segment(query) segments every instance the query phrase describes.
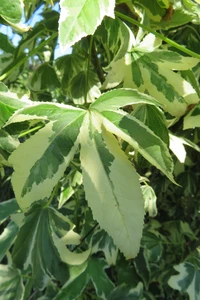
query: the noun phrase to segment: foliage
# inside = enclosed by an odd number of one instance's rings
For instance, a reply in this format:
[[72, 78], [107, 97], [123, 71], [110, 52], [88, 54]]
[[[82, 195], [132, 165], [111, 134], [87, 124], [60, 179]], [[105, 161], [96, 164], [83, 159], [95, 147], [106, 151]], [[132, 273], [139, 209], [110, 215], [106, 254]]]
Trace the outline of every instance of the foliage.
[[[2, 31], [0, 37], [0, 181], [1, 188], [0, 217], [1, 226], [0, 243], [0, 300], [56, 299], [186, 299], [197, 300], [200, 296], [199, 217], [200, 205], [199, 179], [200, 107], [199, 97], [200, 67], [200, 6], [199, 1], [185, 0], [115, 0], [77, 0], [58, 0], [6, 1], [0, 0], [0, 19]], [[17, 47], [14, 41], [17, 36], [19, 40]], [[36, 20], [31, 27], [32, 17]], [[10, 30], [3, 34], [5, 28]]]

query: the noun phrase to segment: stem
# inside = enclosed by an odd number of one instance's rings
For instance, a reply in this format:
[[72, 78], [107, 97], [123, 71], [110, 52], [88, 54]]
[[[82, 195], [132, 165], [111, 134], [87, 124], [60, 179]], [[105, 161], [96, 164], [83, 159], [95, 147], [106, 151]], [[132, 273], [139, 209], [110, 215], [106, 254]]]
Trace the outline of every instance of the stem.
[[92, 49], [92, 63], [97, 73], [99, 79], [101, 83], [102, 85], [105, 80], [104, 74], [98, 58], [95, 46], [95, 45], [93, 42]]
[[49, 38], [44, 41], [37, 47], [31, 51], [22, 59], [11, 68], [5, 73], [4, 74], [0, 76], [0, 81], [1, 81], [10, 75], [15, 69], [19, 67], [24, 63], [25, 63], [27, 59], [36, 54], [37, 54], [37, 52], [52, 40], [57, 37], [58, 33], [56, 32], [49, 37]]
[[119, 12], [114, 13], [119, 17], [133, 24], [138, 26], [147, 31], [152, 33], [153, 34], [157, 37], [164, 41], [168, 44], [191, 56], [195, 58], [196, 58], [200, 59], [200, 55], [184, 47], [170, 39], [159, 33], [155, 31], [149, 27], [145, 25], [140, 23], [134, 19], [131, 18]]
[[74, 252], [78, 247], [79, 249], [79, 247], [84, 241], [94, 230], [98, 225], [98, 223], [96, 223], [88, 232], [81, 240], [80, 244], [79, 244], [73, 248], [72, 252]]
[[51, 195], [49, 200], [43, 207], [44, 209], [48, 207], [51, 203], [58, 190], [59, 184], [59, 182], [55, 187]]
[[89, 36], [88, 39], [89, 45], [89, 49], [88, 60], [87, 65], [86, 80], [86, 84], [85, 91], [84, 100], [86, 104], [87, 102], [87, 94], [88, 88], [89, 74], [90, 64], [92, 52], [93, 36]]
[[43, 126], [41, 125], [38, 126], [33, 128], [25, 132], [22, 133], [17, 137], [20, 138], [26, 135], [39, 129]]

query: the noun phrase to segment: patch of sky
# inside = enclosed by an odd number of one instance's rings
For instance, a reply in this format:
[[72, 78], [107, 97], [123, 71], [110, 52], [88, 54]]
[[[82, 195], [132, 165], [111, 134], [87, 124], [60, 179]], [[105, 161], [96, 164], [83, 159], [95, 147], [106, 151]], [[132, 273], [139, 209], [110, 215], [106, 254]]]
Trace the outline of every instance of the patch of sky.
[[[9, 38], [13, 45], [17, 47], [19, 43], [22, 38], [23, 37], [19, 34], [14, 30], [13, 30], [11, 26], [1, 25], [0, 26], [0, 33], [6, 34], [5, 35]], [[42, 16], [43, 9], [43, 5], [37, 9], [32, 16], [26, 23], [24, 15], [21, 22], [26, 25], [29, 26], [34, 27], [34, 25], [38, 22], [42, 21], [43, 17]], [[55, 50], [55, 56], [54, 54], [55, 59], [61, 56], [63, 56], [72, 52], [72, 48], [66, 49], [68, 50], [63, 53], [63, 51], [62, 53], [59, 45], [58, 43]], [[52, 9], [58, 12], [60, 11], [60, 8], [58, 3], [56, 3]], [[1, 49], [1, 45], [0, 47], [0, 54], [3, 54], [3, 51]]]

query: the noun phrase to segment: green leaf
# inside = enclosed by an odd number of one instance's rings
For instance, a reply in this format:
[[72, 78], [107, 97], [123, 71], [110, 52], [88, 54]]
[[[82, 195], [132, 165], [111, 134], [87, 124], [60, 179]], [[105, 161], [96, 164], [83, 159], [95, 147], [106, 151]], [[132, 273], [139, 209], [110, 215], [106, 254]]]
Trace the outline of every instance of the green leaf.
[[112, 238], [116, 246], [122, 251], [126, 258], [131, 258], [136, 256], [139, 250], [143, 224], [144, 212], [144, 204], [139, 182], [139, 178], [134, 168], [128, 160], [126, 156], [120, 148], [115, 138], [101, 126], [102, 121], [98, 114], [92, 112], [85, 120], [83, 127], [81, 129], [81, 134], [80, 138], [81, 144], [81, 165], [83, 173], [83, 181], [88, 203], [92, 210], [93, 216], [99, 223], [102, 228], [105, 229]]
[[163, 112], [156, 107], [151, 105], [138, 105], [132, 114], [133, 116], [142, 122], [150, 129], [163, 141], [169, 146], [169, 136], [168, 129], [166, 125], [166, 120], [164, 115]]
[[30, 89], [36, 92], [39, 91], [50, 90], [50, 91], [55, 89], [60, 86], [60, 82], [59, 81], [56, 73], [53, 67], [46, 63], [42, 64], [33, 72], [29, 82]]
[[119, 89], [113, 90], [103, 94], [92, 104], [91, 103], [90, 109], [96, 110], [100, 112], [104, 111], [105, 110], [115, 110], [121, 108], [121, 107], [130, 105], [135, 104], [143, 103], [155, 105], [160, 105], [158, 101], [157, 101], [153, 98], [152, 97], [145, 94], [140, 93], [136, 90], [130, 89], [126, 88], [128, 89]]
[[172, 173], [173, 169], [173, 162], [167, 147], [165, 143], [141, 122], [132, 116], [125, 113], [121, 111], [105, 111], [101, 113], [104, 117], [104, 125], [107, 130], [120, 137], [135, 148], [135, 149], [151, 163], [164, 173], [171, 181], [175, 183]]
[[146, 289], [148, 290], [150, 280], [151, 276], [150, 268], [149, 263], [145, 254], [145, 251], [141, 248], [137, 257], [135, 258], [134, 263], [135, 268], [138, 275], [140, 276], [144, 283]]
[[11, 0], [4, 1], [2, 0], [0, 2], [0, 14], [4, 19], [9, 21], [10, 22], [15, 23], [19, 23], [22, 17], [22, 10], [23, 6], [22, 1], [18, 0], [13, 1]]
[[[19, 115], [14, 116], [22, 121], [23, 119], [34, 118], [35, 113], [37, 118], [41, 116], [51, 121], [46, 126], [41, 129], [22, 144], [13, 152], [9, 158], [9, 162], [12, 164], [15, 171], [12, 177], [12, 182], [16, 197], [21, 209], [26, 210], [36, 201], [44, 199], [50, 196], [54, 186], [55, 186], [63, 174], [67, 166], [73, 157], [78, 147], [78, 135], [85, 115], [85, 111], [64, 105], [42, 104], [19, 112]], [[23, 165], [21, 162], [23, 159]]]
[[169, 279], [168, 284], [174, 289], [178, 290], [183, 293], [186, 292], [189, 296], [191, 300], [198, 300], [200, 296], [200, 286], [199, 282], [200, 274], [200, 261], [199, 257], [192, 257], [194, 258], [190, 261], [186, 261], [176, 266], [174, 266], [174, 269], [180, 273], [178, 275], [174, 275]]
[[163, 252], [163, 243], [161, 237], [161, 235], [156, 231], [151, 231], [147, 229], [144, 232], [142, 240], [142, 244], [146, 252], [147, 258], [148, 256], [148, 261], [154, 263], [159, 262]]
[[16, 139], [15, 139], [5, 131], [1, 129], [0, 130], [0, 149], [4, 149], [3, 150], [8, 152], [9, 153], [13, 152], [19, 145], [19, 141]]
[[0, 298], [3, 300], [13, 300], [13, 299], [17, 300], [21, 300], [23, 299], [24, 291], [23, 279], [22, 279], [20, 271], [10, 266], [2, 265], [0, 265]]
[[106, 15], [114, 18], [114, 14], [115, 0], [97, 0], [93, 1], [87, 0], [78, 0], [75, 2], [72, 0], [61, 0], [60, 3], [61, 10], [59, 24], [59, 39], [61, 47], [63, 52], [83, 37], [94, 33], [94, 32], [101, 22]]
[[108, 300], [117, 300], [121, 299], [126, 300], [140, 300], [144, 299], [143, 296], [143, 286], [142, 282], [139, 282], [137, 286], [134, 288], [131, 287], [124, 284], [115, 288], [111, 293], [108, 298]]
[[63, 263], [74, 264], [81, 264], [88, 258], [89, 252], [87, 251], [78, 254], [70, 251], [65, 245], [77, 243], [76, 244], [80, 242], [80, 236], [73, 231], [74, 225], [70, 222], [68, 218], [52, 208], [43, 208], [39, 206], [33, 209], [25, 216], [23, 225], [21, 227], [19, 233], [15, 242], [12, 254], [14, 263], [17, 268], [27, 270], [30, 265], [32, 270], [34, 284], [37, 288], [41, 289], [45, 287], [49, 277], [65, 282], [68, 274], [68, 267]]
[[0, 236], [0, 262], [3, 259], [7, 252], [10, 248], [11, 247], [18, 232], [18, 227], [15, 223], [11, 221], [4, 230], [2, 234]]
[[0, 222], [1, 222], [12, 214], [14, 214], [19, 208], [18, 204], [17, 203], [16, 199], [11, 199], [0, 203]]
[[[74, 103], [77, 104], [81, 105], [81, 104], [94, 102], [96, 98], [98, 98], [101, 94], [100, 89], [99, 91], [100, 84], [96, 74], [93, 70], [93, 69], [89, 68], [89, 70], [83, 70], [76, 75], [76, 76], [71, 79], [69, 90], [70, 88], [69, 94], [70, 98], [72, 98]], [[77, 90], [77, 86], [79, 87]]]
[[6, 35], [2, 33], [0, 33], [0, 49], [7, 53], [9, 53], [13, 54], [13, 53], [15, 49], [15, 48], [10, 41], [7, 35]]
[[100, 251], [103, 251], [107, 262], [110, 265], [115, 265], [116, 263], [117, 258], [118, 250], [115, 245], [114, 246], [113, 239], [103, 230], [97, 230], [92, 237], [91, 244], [92, 242], [92, 253], [96, 253]]
[[74, 267], [76, 268], [71, 269], [70, 274], [70, 278], [62, 288], [54, 300], [74, 300], [79, 297], [89, 281], [91, 280], [95, 288], [98, 299], [102, 299], [106, 300], [108, 295], [114, 287], [114, 285], [105, 272], [105, 269], [109, 267], [103, 259], [96, 259], [92, 257], [89, 260], [87, 265], [80, 266], [80, 268]]

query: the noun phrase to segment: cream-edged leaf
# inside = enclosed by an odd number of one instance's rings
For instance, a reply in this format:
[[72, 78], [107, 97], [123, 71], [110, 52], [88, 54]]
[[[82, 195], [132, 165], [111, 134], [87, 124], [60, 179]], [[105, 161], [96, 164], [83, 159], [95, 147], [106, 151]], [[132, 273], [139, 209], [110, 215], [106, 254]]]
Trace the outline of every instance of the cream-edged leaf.
[[113, 110], [121, 108], [119, 107], [127, 106], [129, 105], [142, 103], [156, 105], [160, 105], [160, 103], [156, 100], [150, 96], [139, 92], [137, 90], [131, 89], [127, 89], [124, 88], [120, 89], [112, 90], [108, 92], [101, 95], [90, 107], [91, 109], [96, 110], [101, 112], [102, 111], [107, 109], [109, 110]]
[[88, 0], [79, 0], [75, 1], [71, 0], [60, 0], [60, 6], [61, 10], [59, 22], [59, 39], [62, 51], [64, 51], [82, 38], [88, 35], [93, 34], [96, 29], [101, 23], [104, 16], [108, 16], [114, 18], [114, 14], [115, 0], [96, 0], [92, 1]]
[[132, 116], [124, 112], [120, 111], [105, 111], [101, 113], [104, 117], [104, 124], [107, 130], [118, 136], [134, 147], [134, 148], [152, 164], [164, 173], [171, 181], [175, 183], [172, 173], [173, 171], [173, 162], [166, 144], [157, 136], [145, 125], [143, 123]]
[[[49, 112], [49, 119], [53, 118], [46, 126], [41, 129], [22, 144], [13, 152], [9, 158], [9, 161], [14, 168], [14, 172], [12, 178], [12, 182], [16, 198], [22, 210], [27, 210], [33, 202], [47, 198], [51, 195], [53, 188], [57, 183], [63, 174], [67, 166], [73, 157], [77, 149], [78, 145], [77, 141], [80, 129], [84, 118], [85, 112], [81, 110], [72, 109], [68, 109], [62, 113], [59, 111], [56, 116]], [[52, 120], [57, 117], [57, 121]]]
[[193, 257], [191, 261], [186, 261], [176, 266], [174, 266], [174, 269], [179, 272], [179, 273], [180, 274], [171, 276], [168, 282], [169, 285], [174, 289], [178, 290], [183, 293], [185, 293], [186, 292], [189, 296], [190, 300], [198, 300], [200, 297], [200, 286], [199, 282], [200, 272], [200, 261], [199, 257]]
[[112, 238], [117, 247], [122, 251], [126, 258], [131, 258], [136, 256], [139, 250], [142, 234], [144, 214], [144, 203], [139, 182], [139, 178], [134, 168], [128, 160], [126, 156], [120, 148], [114, 136], [101, 127], [101, 117], [93, 111], [85, 120], [81, 130], [80, 140], [81, 144], [81, 163], [83, 174], [83, 181], [88, 203], [92, 210], [93, 216], [99, 223], [102, 228], [105, 229]]

